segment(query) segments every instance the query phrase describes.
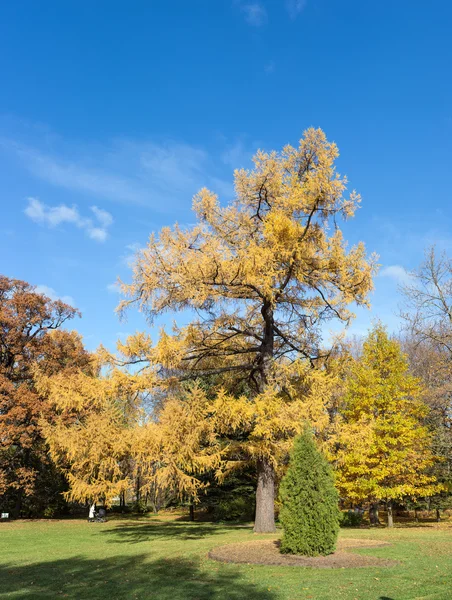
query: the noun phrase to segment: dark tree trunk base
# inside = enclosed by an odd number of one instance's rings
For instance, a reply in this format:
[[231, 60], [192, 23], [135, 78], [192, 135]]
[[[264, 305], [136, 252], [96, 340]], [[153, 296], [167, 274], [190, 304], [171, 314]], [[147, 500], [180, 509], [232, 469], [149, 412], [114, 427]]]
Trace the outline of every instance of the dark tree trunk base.
[[369, 516], [370, 524], [373, 525], [378, 525], [380, 524], [378, 512], [378, 503], [373, 503], [370, 505], [369, 512]]

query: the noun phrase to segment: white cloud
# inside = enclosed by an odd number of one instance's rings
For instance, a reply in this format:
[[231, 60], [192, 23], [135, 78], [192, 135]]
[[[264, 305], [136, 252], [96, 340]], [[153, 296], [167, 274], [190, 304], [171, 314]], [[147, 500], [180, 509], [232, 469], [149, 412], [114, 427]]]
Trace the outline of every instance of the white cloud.
[[63, 204], [56, 206], [48, 206], [36, 198], [29, 197], [27, 206], [24, 212], [30, 219], [37, 223], [51, 227], [55, 227], [61, 224], [68, 223], [86, 231], [89, 238], [103, 243], [108, 237], [107, 229], [113, 222], [113, 218], [111, 214], [106, 211], [95, 206], [90, 207], [96, 220], [99, 221], [99, 225], [90, 218], [82, 217], [75, 205], [71, 207]]
[[54, 289], [48, 286], [44, 285], [38, 285], [35, 289], [36, 293], [42, 294], [54, 301], [56, 300], [60, 300], [63, 302], [72, 306], [75, 306], [75, 302], [73, 298], [67, 295], [63, 296], [58, 295]]
[[401, 284], [406, 285], [411, 281], [411, 276], [409, 272], [403, 267], [398, 265], [392, 265], [382, 269], [379, 274], [380, 276], [384, 277], [388, 277], [396, 281]]
[[138, 243], [133, 243], [125, 246], [126, 252], [121, 258], [121, 263], [131, 268], [135, 262], [136, 256], [138, 252], [142, 249], [142, 245]]
[[62, 158], [48, 154], [39, 150], [14, 144], [17, 154], [25, 166], [33, 175], [58, 187], [78, 191], [113, 200], [140, 203], [142, 199], [142, 190], [133, 180], [116, 175], [96, 166], [92, 167], [84, 165], [82, 162], [68, 161]]
[[[82, 194], [92, 198], [96, 197], [122, 203], [154, 207], [161, 212], [176, 211], [180, 201], [187, 202], [201, 187], [212, 187], [218, 180], [224, 190], [227, 182], [222, 178], [221, 165], [216, 164], [210, 153], [203, 149], [186, 143], [169, 140], [161, 142], [124, 140], [113, 140], [100, 145], [86, 144], [82, 146], [55, 137], [50, 139], [34, 139], [31, 144], [19, 143], [10, 139], [0, 138], [0, 149], [16, 156], [24, 168], [35, 177], [59, 188]], [[104, 228], [105, 224], [97, 207], [91, 207]]]
[[246, 168], [250, 168], [252, 165], [252, 158], [256, 150], [259, 146], [259, 143], [255, 141], [244, 141], [239, 139], [234, 142], [227, 145], [221, 156], [223, 163], [229, 166], [233, 169]]
[[114, 283], [108, 284], [106, 289], [107, 289], [108, 292], [114, 294], [120, 293], [120, 287], [117, 281]]
[[113, 218], [111, 214], [105, 210], [101, 209], [96, 206], [92, 206], [91, 209], [94, 214], [100, 223], [102, 227], [107, 228], [112, 225], [113, 221]]
[[286, 0], [286, 8], [290, 18], [294, 20], [305, 8], [307, 4], [307, 0]]
[[107, 232], [106, 230], [99, 227], [92, 227], [87, 229], [87, 233], [90, 238], [96, 241], [100, 242], [104, 242], [107, 238]]
[[263, 26], [267, 22], [268, 18], [267, 12], [265, 8], [261, 3], [257, 2], [253, 2], [249, 3], [244, 3], [240, 5], [240, 9], [244, 14], [246, 22], [250, 25], [254, 27], [259, 27]]

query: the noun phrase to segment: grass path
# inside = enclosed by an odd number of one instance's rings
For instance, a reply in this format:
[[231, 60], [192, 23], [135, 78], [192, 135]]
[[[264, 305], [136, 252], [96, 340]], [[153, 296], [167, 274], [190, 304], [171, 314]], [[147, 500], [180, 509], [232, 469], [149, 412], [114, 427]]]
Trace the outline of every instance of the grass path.
[[341, 530], [342, 537], [376, 539], [390, 542], [391, 546], [361, 550], [357, 552], [402, 561], [398, 567], [328, 570], [320, 570], [296, 567], [221, 564], [207, 559], [207, 552], [217, 545], [258, 539], [249, 528], [153, 519], [125, 519], [101, 524], [90, 524], [81, 520], [0, 523], [0, 599], [47, 600], [62, 598], [73, 600], [282, 600], [312, 599], [321, 600], [452, 600], [452, 524], [376, 530]]

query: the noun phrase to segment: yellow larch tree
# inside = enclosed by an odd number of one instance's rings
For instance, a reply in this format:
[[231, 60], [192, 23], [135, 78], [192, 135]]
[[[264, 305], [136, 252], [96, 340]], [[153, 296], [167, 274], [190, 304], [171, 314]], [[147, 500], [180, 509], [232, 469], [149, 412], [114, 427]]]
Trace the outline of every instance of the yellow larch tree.
[[363, 346], [362, 355], [351, 361], [345, 392], [336, 426], [336, 434], [331, 439], [332, 455], [337, 471], [337, 485], [341, 495], [354, 502], [368, 501], [372, 504], [384, 500], [388, 508], [388, 524], [392, 526], [392, 502], [408, 497], [415, 498], [430, 496], [439, 490], [430, 471], [435, 458], [432, 452], [432, 436], [423, 423], [428, 408], [422, 401], [422, 389], [419, 380], [410, 374], [408, 362], [397, 340], [390, 339], [384, 327], [378, 323], [370, 333]]
[[[313, 365], [319, 357], [320, 338], [323, 324], [333, 319], [348, 323], [353, 316], [350, 304], [367, 305], [367, 294], [371, 290], [375, 260], [367, 258], [363, 244], [347, 249], [337, 219], [352, 217], [361, 198], [354, 192], [345, 197], [347, 180], [336, 172], [334, 164], [338, 154], [336, 144], [328, 142], [322, 130], [308, 129], [297, 147], [287, 146], [280, 152], [258, 152], [254, 158], [254, 169], [235, 171], [235, 199], [224, 207], [213, 192], [203, 188], [195, 197], [193, 203], [196, 219], [194, 226], [166, 228], [151, 236], [147, 246], [136, 255], [132, 284], [122, 286], [126, 296], [119, 309], [135, 304], [151, 319], [164, 313], [190, 310], [199, 314], [188, 326], [162, 336], [154, 351], [153, 360], [161, 366], [165, 376], [179, 380], [220, 374], [238, 385], [245, 383], [249, 391], [248, 398], [256, 403], [254, 410], [263, 415], [284, 392], [279, 382], [280, 366], [303, 361]], [[269, 450], [273, 443], [272, 434], [262, 428], [254, 456], [258, 479], [255, 531], [274, 531], [274, 500], [276, 457]], [[287, 404], [292, 400], [290, 394], [285, 396]]]
[[53, 459], [67, 477], [70, 486], [66, 496], [72, 501], [101, 500], [109, 504], [113, 498], [129, 487], [131, 448], [134, 428], [142, 417], [142, 395], [152, 388], [154, 375], [150, 367], [138, 374], [117, 367], [108, 353], [102, 348], [91, 356], [91, 369], [49, 374], [37, 367], [34, 371], [38, 389], [52, 408], [49, 418], [42, 417], [41, 425]]
[[[35, 374], [39, 389], [52, 407], [51, 416], [40, 421], [52, 456], [59, 468], [66, 474], [69, 484], [67, 499], [74, 501], [102, 501], [108, 504], [124, 491], [133, 489], [133, 484], [139, 476], [141, 492], [145, 493], [152, 489], [163, 490], [184, 499], [196, 501], [203, 485], [198, 478], [201, 473], [219, 468], [222, 456], [211, 416], [212, 412], [206, 396], [198, 386], [194, 385], [177, 393], [166, 390], [163, 406], [159, 401], [157, 371], [145, 350], [152, 345], [148, 337], [138, 333], [125, 344], [118, 342], [118, 355], [112, 355], [102, 347], [91, 357], [91, 368], [70, 372], [48, 374], [37, 367]], [[146, 364], [136, 368], [137, 362]]]
[[173, 495], [192, 504], [198, 501], [200, 492], [206, 487], [198, 477], [205, 473], [221, 469], [223, 461], [222, 451], [215, 428], [211, 404], [203, 390], [195, 384], [175, 395], [167, 398], [161, 410], [148, 416], [142, 424], [134, 429], [131, 451], [136, 474], [140, 476], [141, 488], [144, 493], [151, 491]]

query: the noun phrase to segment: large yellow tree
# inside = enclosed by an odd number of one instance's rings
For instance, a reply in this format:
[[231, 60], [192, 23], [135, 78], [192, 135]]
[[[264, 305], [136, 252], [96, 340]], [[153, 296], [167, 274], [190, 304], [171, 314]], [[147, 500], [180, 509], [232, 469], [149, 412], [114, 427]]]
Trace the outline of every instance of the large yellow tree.
[[370, 333], [363, 346], [362, 356], [352, 361], [346, 384], [346, 390], [339, 412], [336, 435], [330, 439], [337, 471], [337, 486], [342, 496], [355, 502], [369, 501], [372, 505], [381, 500], [386, 502], [388, 510], [388, 525], [392, 526], [392, 503], [396, 500], [429, 496], [439, 491], [435, 478], [430, 471], [435, 459], [432, 450], [432, 436], [423, 422], [428, 410], [422, 399], [423, 391], [419, 380], [410, 374], [408, 361], [397, 341], [390, 339], [383, 325], [377, 325]]
[[[132, 284], [122, 286], [127, 298], [121, 305], [122, 310], [135, 303], [151, 319], [164, 313], [190, 310], [197, 314], [188, 327], [163, 335], [151, 359], [162, 366], [165, 377], [184, 379], [219, 374], [233, 377], [234, 381], [247, 383], [249, 401], [268, 402], [284, 393], [279, 377], [288, 364], [305, 361], [313, 366], [319, 357], [322, 326], [333, 318], [348, 323], [353, 316], [350, 304], [366, 305], [368, 292], [372, 289], [373, 259], [368, 260], [363, 244], [347, 249], [337, 219], [352, 217], [361, 198], [354, 192], [345, 197], [347, 181], [336, 172], [334, 164], [338, 154], [337, 145], [328, 142], [322, 130], [308, 129], [297, 147], [287, 146], [280, 152], [258, 152], [254, 158], [254, 169], [235, 171], [235, 198], [229, 205], [222, 205], [214, 192], [204, 189], [195, 196], [193, 204], [197, 222], [192, 226], [165, 228], [157, 235], [152, 235], [146, 248], [136, 255]], [[271, 456], [265, 443], [265, 429], [261, 429], [261, 442], [253, 457], [257, 468], [258, 481], [255, 531], [274, 531], [275, 456]]]

